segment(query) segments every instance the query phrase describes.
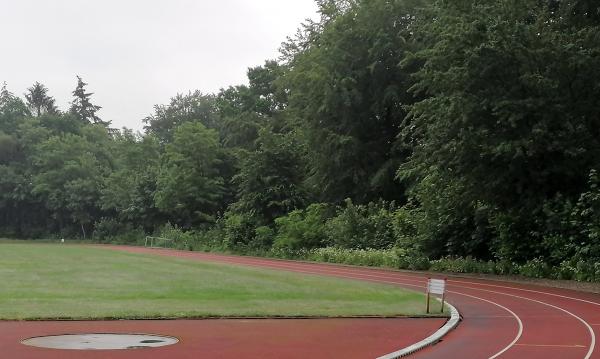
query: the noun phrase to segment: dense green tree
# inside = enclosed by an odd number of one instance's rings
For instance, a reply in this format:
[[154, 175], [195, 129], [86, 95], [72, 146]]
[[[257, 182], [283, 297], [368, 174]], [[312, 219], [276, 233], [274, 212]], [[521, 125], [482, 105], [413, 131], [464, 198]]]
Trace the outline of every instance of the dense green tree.
[[157, 140], [151, 136], [140, 137], [129, 130], [126, 130], [115, 136], [112, 148], [115, 159], [115, 169], [108, 177], [102, 190], [101, 203], [103, 210], [108, 211], [122, 223], [130, 223], [135, 226], [141, 226], [148, 230], [152, 230], [154, 226], [162, 220], [160, 211], [156, 207], [154, 201], [154, 194], [156, 190], [156, 179], [159, 167], [160, 146]]
[[255, 67], [248, 70], [249, 86], [241, 85], [222, 90], [217, 97], [217, 104], [222, 123], [220, 129], [222, 140], [226, 146], [251, 150], [255, 149], [255, 142], [261, 128], [269, 127], [276, 131], [280, 131], [285, 125], [285, 118], [282, 112], [287, 107], [287, 95], [278, 83], [285, 72], [285, 67], [274, 61], [268, 61], [262, 66]]
[[80, 135], [86, 126], [89, 126], [79, 120], [71, 114], [63, 114], [57, 115], [45, 114], [40, 117], [37, 125], [47, 130], [51, 133], [55, 135], [71, 134], [75, 134]]
[[275, 134], [264, 128], [260, 133], [257, 143], [257, 149], [247, 155], [242, 162], [240, 171], [234, 179], [238, 186], [238, 198], [233, 207], [238, 212], [250, 213], [264, 224], [272, 224], [274, 219], [282, 216], [293, 210], [304, 207], [307, 198], [307, 194], [303, 187], [303, 154], [298, 143], [289, 135]]
[[106, 152], [106, 143], [109, 139], [108, 134], [104, 128], [90, 126], [84, 130], [83, 136], [69, 134], [62, 136], [53, 136], [35, 146], [35, 153], [32, 158], [36, 172], [32, 179], [33, 184], [32, 193], [40, 198], [57, 222], [60, 230], [66, 227], [71, 223], [75, 223], [80, 227], [82, 236], [86, 237], [86, 228], [90, 228], [94, 218], [99, 216], [99, 199], [104, 180], [111, 169], [110, 154]]
[[411, 49], [409, 28], [414, 14], [413, 8], [403, 1], [374, 0], [370, 1], [321, 1], [322, 24], [320, 28], [314, 25], [312, 31], [320, 31], [318, 35], [308, 36], [309, 42], [290, 62], [291, 71], [285, 77], [290, 97], [290, 112], [301, 128], [307, 144], [310, 164], [310, 183], [323, 200], [339, 202], [349, 197], [362, 202], [382, 197], [391, 199], [402, 198], [404, 188], [394, 181], [396, 169], [406, 154], [395, 144], [399, 126], [405, 116], [404, 106], [413, 103], [413, 96], [407, 92], [412, 83], [409, 70], [400, 68], [398, 64]]
[[7, 88], [6, 82], [4, 82], [2, 87], [0, 90], [0, 129], [6, 133], [10, 134], [15, 132], [16, 129], [26, 116], [30, 114], [28, 109], [24, 102], [13, 94]]
[[30, 111], [34, 116], [39, 117], [43, 114], [58, 114], [58, 109], [55, 104], [55, 99], [48, 95], [48, 90], [42, 83], [36, 82], [33, 86], [27, 89], [25, 96], [27, 102], [27, 106]]
[[320, 18], [303, 24], [297, 35], [283, 44], [280, 59], [247, 70], [248, 83], [209, 94], [196, 91], [177, 95], [146, 119], [145, 135], [108, 129], [79, 76], [70, 112], [59, 113], [43, 85], [36, 83], [26, 95], [27, 104], [4, 87], [0, 90], [0, 236], [37, 237], [52, 235], [87, 236], [93, 229], [96, 240], [129, 232], [132, 242], [151, 232], [194, 231], [178, 236], [196, 239], [191, 245], [245, 251], [273, 249], [278, 253], [335, 245], [323, 255], [351, 253], [346, 249], [366, 249], [360, 255], [368, 264], [378, 253], [369, 250], [395, 248], [383, 261], [409, 268], [428, 269], [431, 259], [449, 256], [472, 257], [499, 263], [446, 259], [434, 262], [440, 268], [454, 262], [495, 272], [512, 273], [514, 262], [524, 262], [522, 274], [545, 275], [551, 266], [559, 268], [557, 277], [596, 280], [600, 254], [600, 178], [600, 5], [594, 0], [317, 0]]
[[5, 132], [0, 131], [0, 164], [8, 164], [14, 161], [16, 156], [18, 152], [18, 144], [16, 139], [12, 136], [4, 133]]
[[174, 134], [178, 127], [187, 122], [197, 122], [202, 123], [205, 127], [213, 129], [218, 127], [218, 119], [215, 96], [210, 94], [205, 94], [197, 90], [186, 95], [178, 94], [172, 98], [169, 105], [156, 105], [154, 108], [154, 113], [143, 120], [146, 124], [145, 129], [146, 133], [154, 135], [163, 143], [168, 143], [172, 141]]
[[221, 162], [221, 151], [217, 131], [206, 128], [201, 122], [187, 122], [178, 127], [174, 134], [173, 142], [167, 145], [165, 151], [157, 181], [157, 189], [155, 195], [156, 207], [170, 215], [171, 222], [189, 228], [193, 225], [197, 225], [213, 221], [217, 212], [223, 205], [222, 200], [225, 193], [224, 180], [219, 171], [219, 166]]
[[[474, 224], [477, 208], [487, 208], [489, 220], [497, 232], [487, 238], [498, 256], [522, 259], [545, 255], [542, 238], [544, 229], [536, 225], [536, 216], [543, 216], [542, 204], [560, 194], [572, 199], [577, 197], [585, 187], [589, 170], [599, 165], [600, 145], [599, 97], [600, 65], [599, 27], [557, 15], [540, 1], [487, 1], [436, 2], [418, 28], [418, 37], [428, 45], [411, 60], [425, 64], [416, 75], [417, 83], [413, 90], [427, 98], [412, 107], [411, 115], [403, 127], [406, 141], [414, 146], [414, 156], [401, 170], [403, 177], [415, 175], [421, 189], [420, 200], [446, 208], [443, 215], [432, 213], [433, 227], [456, 230], [435, 234], [442, 243], [469, 242], [476, 230]], [[456, 219], [446, 226], [435, 225], [440, 219], [451, 215]], [[560, 6], [570, 7], [573, 2], [561, 2]], [[460, 198], [459, 202], [445, 202], [452, 199]], [[453, 213], [464, 213], [457, 217]]]

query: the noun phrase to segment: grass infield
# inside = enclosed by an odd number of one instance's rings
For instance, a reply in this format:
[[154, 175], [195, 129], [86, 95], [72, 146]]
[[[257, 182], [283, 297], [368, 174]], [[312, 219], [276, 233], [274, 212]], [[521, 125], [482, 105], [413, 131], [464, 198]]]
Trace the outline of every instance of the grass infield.
[[15, 243], [1, 242], [0, 247], [0, 320], [71, 319], [140, 319], [163, 318], [317, 316], [418, 316], [424, 314], [425, 302], [424, 295], [400, 289], [394, 286], [284, 272], [280, 271], [210, 263], [148, 255], [131, 254], [90, 247], [51, 244]]

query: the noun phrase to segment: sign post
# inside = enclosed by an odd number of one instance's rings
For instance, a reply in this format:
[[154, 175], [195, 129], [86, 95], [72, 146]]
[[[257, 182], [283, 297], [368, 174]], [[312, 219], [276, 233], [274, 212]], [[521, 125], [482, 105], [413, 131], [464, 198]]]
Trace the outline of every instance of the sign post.
[[444, 313], [445, 295], [446, 279], [433, 279], [429, 278], [427, 286], [427, 309], [426, 311], [428, 315], [430, 312], [430, 295], [432, 294], [437, 295], [441, 295], [441, 312]]

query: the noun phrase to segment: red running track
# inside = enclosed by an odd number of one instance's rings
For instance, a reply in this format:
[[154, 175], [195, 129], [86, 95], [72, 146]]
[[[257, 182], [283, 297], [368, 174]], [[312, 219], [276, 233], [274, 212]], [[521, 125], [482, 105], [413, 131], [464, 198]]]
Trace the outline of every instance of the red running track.
[[[457, 329], [451, 332], [440, 344], [425, 349], [412, 356], [416, 358], [440, 359], [444, 358], [479, 359], [511, 358], [516, 359], [600, 359], [600, 350], [596, 350], [596, 338], [600, 330], [600, 295], [539, 286], [471, 279], [448, 279], [448, 299], [461, 313], [463, 320]], [[190, 259], [259, 267], [391, 284], [410, 289], [423, 290], [426, 282], [425, 274], [325, 264], [218, 255], [205, 253], [150, 249], [134, 247], [105, 247], [134, 253], [146, 253]]]
[[[342, 319], [266, 320], [185, 320], [153, 321], [33, 322], [0, 322], [0, 358], [5, 359], [224, 359], [250, 358], [273, 359], [324, 359], [340, 357], [362, 359], [375, 357], [397, 349], [398, 345], [407, 346], [424, 338], [444, 324], [444, 319]], [[150, 349], [97, 351], [61, 350], [28, 347], [19, 342], [24, 339], [37, 336], [81, 333], [151, 333], [177, 337], [181, 341], [176, 345]]]

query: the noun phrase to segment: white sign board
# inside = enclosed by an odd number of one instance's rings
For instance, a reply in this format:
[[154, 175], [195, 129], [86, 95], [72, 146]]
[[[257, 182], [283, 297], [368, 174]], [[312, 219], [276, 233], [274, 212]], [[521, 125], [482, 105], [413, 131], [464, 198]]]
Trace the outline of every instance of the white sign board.
[[428, 283], [428, 292], [432, 294], [434, 294], [443, 295], [445, 291], [446, 280], [434, 279], [430, 279]]

